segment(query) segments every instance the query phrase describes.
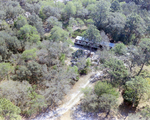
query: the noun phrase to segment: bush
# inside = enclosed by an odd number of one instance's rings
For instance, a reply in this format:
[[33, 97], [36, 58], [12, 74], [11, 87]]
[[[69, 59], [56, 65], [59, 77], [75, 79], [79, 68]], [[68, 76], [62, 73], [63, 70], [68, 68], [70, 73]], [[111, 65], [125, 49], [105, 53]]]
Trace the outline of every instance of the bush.
[[8, 99], [2, 98], [0, 100], [0, 118], [10, 120], [21, 120], [21, 116], [19, 115], [21, 112], [20, 108], [16, 106], [10, 101]]
[[118, 96], [118, 92], [112, 87], [112, 85], [106, 82], [102, 82], [101, 81], [97, 82], [98, 83], [94, 86], [94, 90], [97, 95], [100, 96], [103, 94], [110, 94], [114, 96]]
[[36, 50], [37, 52], [36, 48], [32, 48], [34, 49], [26, 50], [22, 53], [22, 59], [24, 59], [26, 61], [31, 60], [36, 58]]
[[91, 62], [90, 58], [87, 58], [86, 62], [86, 66], [89, 67], [91, 66]]
[[112, 49], [115, 53], [117, 55], [124, 55], [126, 53], [126, 49], [127, 49], [125, 45], [122, 43], [118, 43], [118, 45], [117, 43], [113, 49]]
[[81, 107], [83, 111], [90, 112], [97, 112], [101, 111], [108, 112], [112, 109], [117, 105], [117, 98], [119, 94], [118, 93], [112, 86], [112, 85], [105, 82], [98, 82], [94, 87], [94, 92], [92, 89], [88, 88], [81, 90], [83, 91], [85, 96], [81, 101]]
[[72, 38], [76, 38], [78, 36], [83, 36], [83, 33], [87, 30], [83, 29], [85, 30], [78, 29], [77, 30], [73, 32], [72, 37]]

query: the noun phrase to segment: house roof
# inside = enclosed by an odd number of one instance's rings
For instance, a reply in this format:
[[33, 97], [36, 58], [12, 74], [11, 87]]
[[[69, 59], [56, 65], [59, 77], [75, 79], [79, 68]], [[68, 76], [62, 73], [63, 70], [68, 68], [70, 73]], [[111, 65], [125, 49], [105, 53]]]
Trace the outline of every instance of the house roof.
[[77, 36], [76, 39], [79, 40], [83, 40], [83, 37], [79, 36]]
[[[101, 40], [100, 45], [110, 46], [108, 47], [114, 47], [115, 45], [115, 43], [111, 43], [106, 41], [102, 41]], [[79, 36], [78, 37], [77, 35], [76, 40], [83, 41], [88, 41], [88, 39], [85, 40], [83, 37]]]

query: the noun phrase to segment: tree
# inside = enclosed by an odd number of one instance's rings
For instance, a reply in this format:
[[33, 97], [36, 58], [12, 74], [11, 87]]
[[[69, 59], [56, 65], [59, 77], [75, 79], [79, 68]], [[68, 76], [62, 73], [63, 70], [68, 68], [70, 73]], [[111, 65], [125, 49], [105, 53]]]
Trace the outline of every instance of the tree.
[[[19, 40], [18, 40], [16, 36], [12, 36], [7, 33], [3, 31], [0, 32], [1, 42], [3, 43], [0, 43], [4, 45], [1, 46], [1, 50], [3, 50], [3, 53], [0, 54], [4, 57], [4, 55], [6, 59], [6, 55], [8, 60], [9, 57], [7, 56], [11, 55], [11, 52], [15, 54], [16, 53], [21, 49], [21, 44]], [[5, 44], [4, 42], [5, 40]]]
[[80, 28], [84, 26], [84, 22], [79, 18], [76, 19], [78, 25]]
[[[147, 38], [143, 38], [145, 39], [141, 39], [141, 41], [138, 46], [139, 47], [133, 46], [134, 45], [128, 46], [127, 53], [129, 54], [125, 56], [127, 57], [126, 63], [129, 68], [130, 72], [132, 75], [133, 76], [137, 75], [138, 76], [139, 76], [143, 69], [144, 65], [149, 65], [150, 55], [150, 50], [149, 46], [150, 44], [150, 40]], [[133, 71], [133, 67], [134, 69], [136, 65], [137, 66], [139, 67], [139, 70], [137, 71]], [[135, 69], [137, 70], [137, 68]]]
[[127, 40], [124, 42], [129, 43], [133, 42], [131, 43], [134, 45], [138, 44], [139, 40], [138, 40], [141, 36], [146, 30], [145, 24], [142, 18], [138, 15], [134, 13], [135, 14], [131, 14], [131, 15], [127, 17], [127, 19], [125, 27], [125, 35]]
[[109, 9], [110, 7], [110, 3], [106, 1], [102, 0], [98, 2], [97, 2], [95, 6], [92, 10], [91, 14], [91, 18], [94, 20], [95, 24], [96, 25], [98, 29], [100, 29], [104, 28], [107, 16], [108, 16]]
[[32, 60], [36, 58], [36, 50], [37, 52], [36, 48], [32, 48], [34, 49], [26, 50], [22, 53], [22, 59], [26, 60], [24, 61]]
[[95, 83], [94, 90], [94, 91], [97, 95], [99, 97], [103, 94], [110, 94], [116, 96], [118, 96], [118, 94], [114, 88], [113, 89], [112, 85], [106, 82], [103, 82], [99, 81], [99, 83], [98, 81], [96, 85]]
[[83, 75], [81, 74], [87, 74], [88, 72], [88, 67], [86, 63], [86, 58], [84, 57], [80, 57], [77, 61], [76, 67], [77, 65], [79, 74]]
[[61, 16], [59, 11], [60, 10], [52, 6], [49, 6], [45, 5], [42, 10], [41, 13], [41, 15], [42, 13], [45, 19], [46, 19], [51, 16], [53, 16], [59, 19]]
[[122, 11], [122, 13], [126, 16], [132, 15], [130, 14], [132, 13], [136, 13], [137, 9], [138, 11], [138, 6], [133, 2], [128, 3], [124, 2], [123, 1], [121, 5]]
[[74, 2], [71, 1], [67, 2], [66, 7], [65, 5], [64, 11], [66, 14], [66, 16], [68, 19], [76, 14], [76, 8], [73, 3]]
[[101, 63], [103, 64], [104, 63], [108, 60], [114, 57], [114, 52], [110, 51], [106, 49], [101, 50], [97, 51], [97, 55], [99, 56], [97, 60]]
[[22, 16], [19, 16], [14, 24], [14, 25], [18, 30], [22, 27], [28, 23], [26, 17]]
[[129, 46], [128, 46], [127, 50], [127, 54], [125, 55], [127, 59], [125, 61], [126, 64], [130, 72], [129, 71], [130, 75], [131, 76], [135, 76], [135, 75], [134, 71], [135, 73], [134, 69], [137, 64], [137, 63], [141, 57], [140, 58], [140, 53], [138, 47], [131, 45]]
[[104, 29], [106, 33], [109, 33], [114, 41], [120, 41], [125, 42], [120, 39], [122, 39], [121, 36], [122, 38], [122, 33], [123, 33], [126, 22], [126, 16], [124, 14], [117, 12], [112, 12], [114, 13], [110, 13], [108, 16], [106, 22], [107, 20], [107, 24], [105, 28]]
[[42, 76], [42, 74], [41, 65], [34, 61], [33, 62], [29, 62], [27, 65], [27, 67], [31, 74], [28, 79], [29, 82], [32, 83], [36, 84], [37, 83], [41, 80]]
[[28, 95], [31, 100], [30, 101], [29, 103], [28, 101], [28, 105], [30, 109], [27, 111], [26, 112], [28, 113], [25, 113], [29, 116], [30, 116], [36, 113], [37, 115], [38, 111], [39, 113], [41, 109], [48, 106], [47, 105], [45, 102], [45, 100], [44, 96], [40, 95], [41, 94], [36, 93], [36, 86], [34, 85], [33, 87], [28, 89]]
[[55, 26], [57, 26], [61, 28], [62, 28], [62, 23], [58, 21], [59, 20], [55, 17], [51, 16], [46, 20], [47, 26], [47, 27], [51, 29], [52, 28]]
[[21, 112], [20, 108], [16, 106], [10, 101], [8, 99], [2, 98], [0, 100], [0, 117], [1, 119], [14, 120], [21, 120], [21, 116], [19, 115]]
[[109, 69], [107, 71], [109, 78], [110, 76], [110, 80], [111, 84], [115, 85], [119, 85], [120, 86], [125, 84], [126, 80], [126, 79], [128, 76], [128, 71], [124, 64], [124, 62], [120, 60], [113, 58], [110, 59], [104, 63], [104, 67]]
[[127, 81], [125, 87], [125, 93], [123, 95], [124, 100], [129, 102], [132, 103], [132, 106], [138, 106], [139, 101], [142, 99], [146, 99], [145, 95], [148, 95], [149, 97], [149, 91], [150, 85], [149, 85], [147, 80], [143, 79], [142, 77], [136, 76], [136, 77], [131, 79], [131, 81]]
[[2, 58], [2, 61], [8, 60], [10, 57], [12, 53], [9, 51], [8, 50], [4, 39], [2, 37], [0, 40], [0, 54]]
[[22, 14], [24, 11], [20, 6], [18, 2], [14, 1], [9, 1], [9, 3], [8, 1], [6, 6], [8, 6], [4, 9], [6, 9], [6, 18], [9, 19], [13, 19], [13, 20], [18, 16], [20, 15], [18, 14]]
[[137, 61], [137, 65], [140, 66], [141, 66], [139, 72], [138, 71], [137, 76], [140, 75], [140, 74], [143, 69], [144, 65], [148, 65], [149, 64], [150, 56], [150, 46], [149, 48], [150, 43], [150, 39], [146, 38], [144, 38], [144, 40], [143, 38], [139, 44], [139, 60]]
[[98, 46], [99, 43], [100, 45], [101, 39], [101, 38], [99, 30], [97, 30], [97, 28], [93, 25], [92, 25], [85, 31], [87, 32], [83, 35], [84, 39], [89, 41], [90, 44], [91, 42], [90, 49], [91, 51], [93, 44], [94, 46]]
[[75, 7], [76, 5], [76, 12], [75, 16], [79, 18], [84, 19], [86, 16], [87, 18], [88, 12], [88, 10], [84, 7], [83, 6], [81, 2], [77, 1], [75, 2], [74, 3]]
[[13, 71], [13, 67], [10, 63], [6, 63], [2, 62], [1, 64], [0, 62], [0, 81], [4, 79], [5, 79], [5, 78], [7, 75], [7, 79], [10, 79], [8, 77], [11, 72]]
[[91, 4], [95, 4], [96, 2], [96, 0], [81, 0], [84, 7], [86, 7]]
[[77, 25], [77, 21], [72, 17], [70, 17], [69, 20], [69, 26], [72, 27]]
[[57, 26], [54, 26], [51, 31], [50, 33], [51, 33], [50, 39], [53, 41], [57, 42], [62, 41], [66, 41], [67, 40], [69, 36], [68, 32]]
[[126, 54], [127, 49], [125, 45], [123, 43], [119, 43], [114, 45], [116, 46], [113, 48], [113, 52], [114, 51], [116, 55], [122, 55]]
[[83, 111], [90, 112], [97, 112], [101, 111], [103, 112], [107, 112], [106, 118], [108, 114], [109, 114], [110, 110], [114, 109], [115, 106], [116, 108], [117, 102], [118, 93], [112, 86], [112, 85], [105, 83], [107, 82], [102, 82], [100, 81], [96, 83], [94, 87], [94, 91], [91, 90], [93, 89], [87, 89], [89, 88], [84, 89], [84, 92], [85, 96], [82, 100], [81, 98], [81, 107]]
[[118, 0], [116, 0], [112, 2], [110, 8], [111, 12], [117, 12], [121, 10], [121, 8], [120, 4]]
[[35, 27], [40, 35], [41, 35], [42, 38], [44, 34], [44, 32], [43, 23], [41, 18], [39, 18], [39, 16], [34, 13], [28, 17], [28, 21], [30, 25], [35, 26]]
[[39, 13], [41, 6], [37, 3], [32, 4], [26, 3], [24, 7], [24, 9], [32, 14], [33, 13], [39, 14]]
[[64, 67], [63, 69], [62, 67], [60, 68], [57, 67], [56, 69], [50, 69], [52, 70], [48, 72], [47, 76], [45, 76], [46, 80], [41, 82], [40, 85], [41, 85], [45, 88], [47, 89], [41, 89], [40, 93], [44, 96], [47, 102], [51, 105], [58, 105], [59, 103], [69, 90], [70, 88], [70, 77], [71, 73], [68, 77], [68, 74], [66, 74], [67, 72]]
[[117, 105], [117, 97], [110, 94], [102, 94], [100, 98], [99, 99], [99, 109], [102, 111], [107, 112], [106, 117], [105, 117], [106, 119], [112, 109], [114, 109]]
[[18, 32], [18, 37], [21, 42], [21, 44], [24, 48], [26, 42], [33, 43], [37, 43], [40, 39], [40, 37], [35, 27], [34, 27], [30, 25], [24, 25], [23, 28], [22, 26]]

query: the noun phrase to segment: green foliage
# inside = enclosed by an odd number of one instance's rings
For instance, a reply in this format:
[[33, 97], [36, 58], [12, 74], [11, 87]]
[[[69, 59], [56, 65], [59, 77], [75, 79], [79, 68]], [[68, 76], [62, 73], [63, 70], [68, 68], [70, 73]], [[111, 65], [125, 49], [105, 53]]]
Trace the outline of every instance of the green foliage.
[[22, 16], [19, 16], [14, 24], [14, 25], [18, 30], [22, 27], [28, 23], [26, 17], [25, 17], [21, 15]]
[[89, 87], [84, 87], [86, 88], [82, 88], [81, 91], [84, 93], [85, 97], [91, 93], [92, 91], [93, 90]]
[[126, 84], [125, 88], [125, 92], [123, 96], [124, 100], [129, 102], [132, 103], [133, 106], [138, 106], [139, 101], [142, 99], [146, 99], [147, 97], [144, 95], [148, 95], [149, 97], [149, 89], [150, 87], [147, 80], [146, 80], [141, 77], [137, 76], [134, 78], [130, 80], [132, 81], [127, 81]]
[[119, 43], [114, 45], [116, 46], [113, 48], [113, 52], [114, 51], [116, 55], [122, 55], [126, 54], [126, 49], [127, 49], [125, 45], [123, 43]]
[[14, 75], [13, 75], [12, 79], [15, 80], [21, 81], [26, 80], [33, 84], [37, 84], [41, 79], [42, 75], [43, 74], [41, 69], [41, 65], [34, 61], [29, 61], [31, 62], [27, 62], [26, 66], [22, 66], [16, 67], [16, 71], [15, 69], [16, 74]]
[[86, 66], [89, 67], [91, 66], [91, 62], [90, 58], [87, 58], [86, 62]]
[[6, 6], [8, 7], [5, 8], [6, 12], [6, 18], [9, 19], [14, 19], [21, 14], [25, 12], [24, 11], [20, 6], [18, 2], [14, 1], [10, 1], [6, 3]]
[[69, 26], [71, 26], [72, 27], [77, 25], [77, 21], [72, 17], [70, 17], [69, 22]]
[[84, 39], [88, 39], [88, 41], [93, 43], [95, 46], [102, 41], [100, 40], [102, 39], [99, 31], [96, 27], [97, 26], [91, 25], [91, 26], [90, 25], [88, 29], [87, 29], [85, 34], [84, 35]]
[[16, 106], [11, 102], [8, 100], [4, 98], [1, 98], [0, 101], [0, 118], [4, 119], [15, 120], [21, 120], [21, 116], [19, 115], [21, 112], [20, 108]]
[[39, 17], [43, 20], [47, 19], [46, 18], [46, 15], [43, 13], [42, 8], [39, 12]]
[[34, 27], [30, 25], [24, 25], [23, 28], [22, 26], [18, 32], [19, 40], [23, 42], [22, 44], [26, 43], [24, 42], [37, 43], [40, 39], [40, 37], [35, 27]]
[[69, 36], [68, 32], [59, 27], [55, 26], [51, 29], [51, 33], [50, 31], [51, 35], [50, 37], [51, 41], [56, 42], [62, 41], [63, 42], [67, 40]]
[[111, 34], [112, 39], [116, 42], [119, 41], [125, 42], [121, 39], [124, 39], [122, 38], [123, 36], [122, 35], [124, 32], [123, 33], [126, 22], [126, 16], [123, 14], [119, 12], [113, 12], [112, 14], [111, 12], [107, 18], [107, 23], [105, 24], [107, 24], [105, 28], [104, 27], [105, 32]]
[[94, 91], [93, 91], [89, 88], [87, 88], [83, 89], [83, 91], [85, 95], [83, 99], [81, 99], [81, 107], [83, 111], [90, 112], [97, 112], [101, 111], [105, 112], [109, 112], [110, 110], [115, 108], [117, 104], [117, 98], [119, 94], [118, 93], [111, 85], [106, 83], [107, 82], [98, 82], [94, 87]]
[[[38, 33], [39, 33], [38, 36], [40, 34], [41, 37], [43, 37], [44, 33], [43, 23], [41, 18], [38, 18], [40, 17], [36, 14], [34, 13], [28, 17], [28, 23], [36, 28]], [[38, 38], [37, 37], [37, 39], [38, 39]]]
[[37, 84], [41, 79], [42, 76], [41, 65], [34, 61], [33, 62], [29, 62], [27, 65], [28, 70], [32, 73], [30, 74], [32, 75], [28, 76], [28, 81], [31, 83]]
[[113, 89], [112, 85], [106, 82], [102, 82], [101, 81], [97, 82], [98, 83], [94, 86], [94, 90], [98, 97], [99, 95], [99, 97], [103, 94], [110, 94], [117, 97], [118, 95], [118, 94], [114, 88]]
[[47, 26], [50, 28], [54, 27], [55, 26], [62, 27], [62, 23], [58, 21], [59, 20], [55, 17], [51, 16], [45, 21], [47, 22]]
[[4, 80], [7, 75], [7, 79], [10, 79], [8, 77], [11, 72], [13, 71], [13, 67], [10, 63], [6, 63], [2, 62], [1, 64], [0, 62], [0, 82], [3, 78]]
[[16, 70], [16, 74], [12, 76], [12, 79], [15, 80], [23, 81], [24, 80], [28, 80], [28, 76], [29, 76], [33, 75], [31, 73], [26, 66], [17, 66], [15, 72]]
[[117, 97], [111, 94], [102, 94], [100, 98], [99, 96], [99, 108], [101, 111], [108, 112], [112, 109], [114, 109], [117, 105]]
[[126, 81], [126, 77], [128, 76], [128, 71], [126, 67], [125, 66], [123, 61], [116, 59], [112, 58], [110, 59], [104, 63], [104, 67], [110, 69], [107, 71], [109, 78], [110, 76], [110, 82], [114, 85], [120, 85], [118, 86], [123, 85], [124, 85]]
[[145, 108], [140, 111], [142, 112], [140, 112], [143, 117], [147, 119], [150, 118], [150, 107], [148, 106], [145, 107]]
[[75, 15], [76, 11], [76, 7], [74, 5], [72, 1], [68, 1], [70, 2], [67, 2], [66, 7], [65, 5], [64, 12], [66, 13], [66, 17], [70, 18], [71, 16]]
[[116, 0], [111, 3], [111, 7], [110, 7], [112, 12], [117, 12], [121, 10], [121, 8], [120, 4], [118, 0]]
[[36, 48], [32, 48], [34, 49], [26, 50], [22, 53], [22, 59], [26, 60], [24, 61], [32, 60], [36, 58], [36, 54], [37, 50]]
[[35, 92], [36, 88], [36, 86], [32, 86], [34, 87], [28, 89], [29, 94], [28, 92], [28, 94], [30, 99], [30, 103], [29, 101], [28, 105], [30, 108], [27, 112], [26, 110], [26, 114], [29, 116], [31, 116], [33, 114], [40, 112], [40, 111], [42, 108], [48, 106], [45, 104], [45, 100], [43, 96], [38, 94], [38, 93]]
[[65, 54], [61, 54], [60, 58], [59, 58], [62, 63], [64, 64], [65, 60]]
[[76, 20], [78, 25], [80, 28], [84, 26], [84, 21], [82, 19], [78, 18]]
[[89, 19], [85, 20], [86, 25], [93, 25], [94, 23], [93, 19]]
[[0, 34], [0, 39], [1, 37], [0, 42], [0, 54], [2, 55], [3, 61], [8, 60], [12, 54], [13, 52], [14, 54], [17, 53], [17, 50], [18, 52], [20, 48], [21, 50], [21, 45], [19, 40], [18, 40], [16, 36], [12, 36], [7, 33], [3, 31], [1, 31]]
[[97, 27], [97, 28], [102, 29], [100, 28], [104, 28], [107, 16], [108, 16], [110, 7], [110, 3], [104, 0], [100, 0], [102, 1], [98, 1], [93, 7], [92, 5], [91, 12], [91, 18], [92, 18], [94, 22]]
[[[134, 13], [135, 14], [131, 14], [131, 15], [127, 17], [126, 25], [125, 26], [125, 30], [126, 32], [125, 33], [127, 37], [125, 38], [128, 39], [124, 42], [129, 43], [133, 42], [131, 43], [135, 45], [139, 42], [139, 40], [138, 42], [136, 38], [142, 35], [145, 31], [146, 30], [146, 26], [143, 24], [145, 24], [143, 20], [139, 15]], [[132, 36], [133, 34], [135, 35], [134, 39], [135, 38], [134, 40]]]
[[78, 36], [83, 36], [84, 34], [83, 33], [85, 32], [85, 28], [84, 30], [78, 29], [74, 31], [72, 35], [72, 38], [76, 38]]

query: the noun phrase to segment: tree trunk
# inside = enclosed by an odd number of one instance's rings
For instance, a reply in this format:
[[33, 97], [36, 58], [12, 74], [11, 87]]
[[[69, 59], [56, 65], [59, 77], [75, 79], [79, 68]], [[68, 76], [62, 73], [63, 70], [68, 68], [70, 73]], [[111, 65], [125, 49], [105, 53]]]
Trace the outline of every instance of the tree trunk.
[[106, 115], [105, 118], [107, 118], [110, 112], [110, 110], [109, 110]]
[[146, 63], [143, 63], [137, 75], [138, 77], [139, 75], [143, 69], [143, 68], [145, 64]]

